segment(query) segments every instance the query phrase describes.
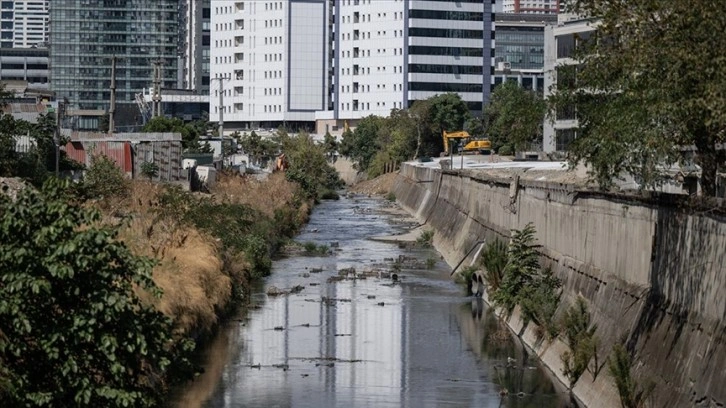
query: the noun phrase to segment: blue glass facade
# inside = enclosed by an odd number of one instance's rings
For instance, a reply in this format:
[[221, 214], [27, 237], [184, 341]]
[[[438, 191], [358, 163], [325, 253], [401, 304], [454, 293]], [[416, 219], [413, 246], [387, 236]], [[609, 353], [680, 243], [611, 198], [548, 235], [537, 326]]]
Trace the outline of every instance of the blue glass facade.
[[152, 86], [153, 63], [159, 60], [162, 64], [162, 88], [175, 88], [177, 84], [179, 45], [179, 0], [53, 0], [50, 4], [50, 66], [51, 87], [59, 98], [67, 97], [72, 106], [82, 109], [108, 109], [110, 97], [111, 61], [114, 55], [117, 60], [116, 67], [117, 109], [116, 122], [120, 125], [135, 123], [138, 118], [135, 102], [135, 95]]

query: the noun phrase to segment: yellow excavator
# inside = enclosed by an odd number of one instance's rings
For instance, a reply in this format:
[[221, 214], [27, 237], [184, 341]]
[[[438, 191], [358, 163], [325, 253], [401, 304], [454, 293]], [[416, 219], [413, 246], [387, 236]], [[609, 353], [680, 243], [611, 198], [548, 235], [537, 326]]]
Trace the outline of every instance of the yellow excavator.
[[488, 139], [478, 138], [473, 138], [467, 131], [457, 131], [451, 132], [443, 131], [443, 138], [445, 153], [450, 154], [450, 139], [463, 139], [464, 144], [463, 151], [465, 153], [472, 153], [491, 154], [491, 143]]

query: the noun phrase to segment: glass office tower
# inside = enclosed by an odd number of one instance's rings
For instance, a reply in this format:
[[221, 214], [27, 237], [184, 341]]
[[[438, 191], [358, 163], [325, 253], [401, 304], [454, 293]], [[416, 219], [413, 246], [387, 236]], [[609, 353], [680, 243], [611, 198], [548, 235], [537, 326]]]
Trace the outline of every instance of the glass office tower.
[[51, 88], [58, 98], [68, 98], [70, 108], [108, 110], [110, 99], [111, 67], [112, 57], [116, 56], [116, 126], [129, 126], [137, 123], [140, 116], [135, 101], [135, 95], [152, 86], [155, 62], [162, 65], [161, 88], [173, 88], [177, 85], [179, 45], [179, 0], [53, 0], [50, 4], [50, 70]]

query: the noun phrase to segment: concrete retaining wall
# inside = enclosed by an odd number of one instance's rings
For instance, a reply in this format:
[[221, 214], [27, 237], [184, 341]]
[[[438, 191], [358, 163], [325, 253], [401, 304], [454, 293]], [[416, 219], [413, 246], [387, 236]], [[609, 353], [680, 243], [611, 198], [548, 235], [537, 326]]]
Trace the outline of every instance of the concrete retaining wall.
[[[633, 373], [641, 382], [654, 381], [656, 386], [650, 405], [660, 407], [700, 406], [719, 407], [726, 403], [726, 324], [726, 220], [713, 212], [696, 212], [679, 209], [671, 195], [649, 200], [577, 190], [571, 185], [543, 182], [514, 180], [404, 165], [395, 183], [394, 192], [403, 207], [436, 230], [434, 243], [451, 266], [457, 264], [476, 242], [483, 239], [507, 238], [511, 229], [520, 229], [530, 222], [535, 225], [545, 264], [551, 266], [563, 283], [563, 295], [559, 315], [580, 295], [588, 301], [600, 342], [597, 359], [599, 367], [594, 373], [586, 372], [573, 387], [574, 395], [587, 407], [618, 407], [621, 402], [605, 364], [613, 346], [624, 337], [635, 358]], [[560, 356], [568, 347], [559, 340], [548, 342], [538, 338], [536, 327], [524, 327], [516, 309], [509, 324], [565, 384]]]

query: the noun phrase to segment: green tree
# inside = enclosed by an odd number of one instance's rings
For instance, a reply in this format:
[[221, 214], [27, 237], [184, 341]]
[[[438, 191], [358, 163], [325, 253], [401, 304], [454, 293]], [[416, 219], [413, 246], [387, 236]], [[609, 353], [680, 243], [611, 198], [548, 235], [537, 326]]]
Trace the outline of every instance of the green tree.
[[416, 152], [418, 145], [418, 136], [421, 129], [420, 125], [409, 110], [392, 109], [389, 117], [385, 119], [384, 125], [379, 128], [377, 141], [378, 147], [378, 151], [372, 159], [368, 169], [368, 177], [376, 177], [383, 173], [385, 166], [392, 163], [400, 163], [415, 158]]
[[91, 157], [91, 164], [84, 177], [83, 190], [88, 198], [99, 199], [107, 199], [124, 197], [128, 195], [131, 187], [130, 182], [116, 163], [104, 155], [96, 155]]
[[208, 143], [202, 143], [199, 136], [204, 135], [203, 131], [204, 125], [199, 123], [186, 123], [182, 120], [178, 118], [169, 118], [162, 116], [157, 116], [149, 120], [141, 130], [145, 132], [173, 132], [182, 134], [182, 147], [188, 152], [211, 153], [212, 150]]
[[340, 153], [349, 157], [356, 162], [359, 170], [363, 171], [367, 170], [370, 163], [379, 148], [378, 137], [378, 133], [385, 123], [385, 119], [379, 116], [371, 115], [362, 119], [353, 132], [345, 132], [340, 146]]
[[286, 178], [291, 181], [297, 182], [309, 198], [320, 198], [323, 193], [327, 190], [335, 190], [341, 186], [339, 177], [335, 169], [328, 164], [323, 146], [315, 143], [312, 138], [306, 133], [302, 132], [294, 136], [285, 136], [282, 140], [282, 151], [286, 155], [289, 165], [286, 171]]
[[552, 99], [554, 111], [575, 105], [579, 121], [576, 138], [570, 148], [570, 160], [573, 165], [582, 162], [589, 164], [593, 177], [607, 188], [615, 177], [631, 173], [647, 187], [661, 183], [664, 168], [683, 159], [681, 148], [695, 147], [695, 160], [702, 168], [701, 184], [705, 195], [715, 194], [717, 172], [726, 162], [726, 150], [718, 149], [719, 144], [726, 142], [726, 70], [723, 63], [723, 50], [726, 46], [726, 36], [718, 35], [726, 26], [726, 14], [715, 12], [713, 1], [697, 0], [686, 2], [675, 0], [573, 0], [570, 4], [572, 11], [598, 19], [594, 35], [580, 37], [578, 51], [574, 56], [577, 63], [576, 86], [562, 87]]
[[428, 124], [430, 128], [432, 137], [430, 143], [424, 143], [426, 153], [436, 153], [428, 155], [436, 155], [443, 150], [443, 142], [442, 135], [444, 130], [449, 131], [456, 131], [463, 130], [465, 124], [471, 117], [469, 109], [466, 103], [461, 98], [459, 94], [453, 93], [446, 93], [437, 95], [428, 99]]
[[323, 144], [326, 155], [329, 159], [332, 159], [337, 151], [339, 146], [338, 140], [327, 131], [324, 136]]
[[40, 192], [29, 188], [22, 191], [15, 202], [0, 195], [0, 378], [0, 404], [4, 406], [68, 406], [91, 407], [153, 406], [159, 403], [167, 381], [191, 373], [180, 353], [187, 342], [176, 343], [171, 339], [172, 321], [141, 302], [136, 293], [136, 288], [160, 295], [151, 278], [153, 261], [133, 255], [124, 244], [116, 239], [117, 230], [99, 225], [100, 213], [68, 201], [67, 182], [49, 179]]
[[255, 163], [259, 163], [264, 160], [274, 157], [279, 150], [279, 145], [274, 140], [263, 138], [253, 131], [249, 135], [245, 133], [240, 139], [240, 144], [244, 152], [249, 155], [251, 161]]
[[542, 96], [533, 91], [522, 88], [517, 83], [508, 81], [496, 87], [491, 96], [491, 101], [485, 108], [485, 112], [489, 126], [488, 130], [490, 139], [495, 150], [504, 145], [511, 145], [515, 151], [529, 150], [534, 142], [541, 141], [542, 135], [542, 128], [547, 106]]

